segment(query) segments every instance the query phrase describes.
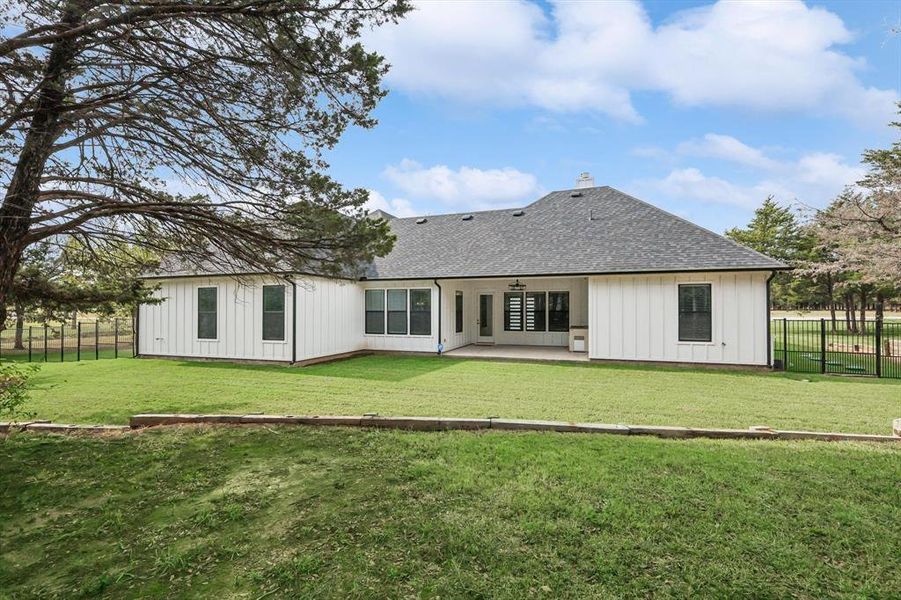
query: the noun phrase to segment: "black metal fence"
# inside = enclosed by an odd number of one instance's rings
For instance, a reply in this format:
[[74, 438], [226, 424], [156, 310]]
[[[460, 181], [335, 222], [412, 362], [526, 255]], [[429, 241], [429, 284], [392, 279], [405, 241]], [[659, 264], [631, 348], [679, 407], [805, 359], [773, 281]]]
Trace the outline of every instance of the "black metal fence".
[[773, 363], [775, 368], [790, 371], [813, 373], [865, 375], [890, 378], [901, 378], [901, 322], [872, 320], [858, 321], [851, 330], [844, 321], [837, 321], [834, 329], [831, 320], [806, 320], [778, 319], [771, 322], [773, 349]]
[[19, 332], [14, 328], [0, 329], [0, 360], [6, 360], [28, 362], [61, 362], [126, 357], [133, 357], [135, 337], [131, 319], [114, 319], [109, 321], [79, 322], [75, 325], [51, 324], [25, 325]]

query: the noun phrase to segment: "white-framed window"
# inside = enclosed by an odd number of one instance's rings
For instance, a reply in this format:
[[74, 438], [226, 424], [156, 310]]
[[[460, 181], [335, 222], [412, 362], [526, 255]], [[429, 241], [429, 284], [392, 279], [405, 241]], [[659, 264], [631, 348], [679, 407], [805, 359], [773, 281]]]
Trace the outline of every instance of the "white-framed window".
[[678, 285], [678, 341], [683, 342], [695, 342], [708, 343], [712, 342], [712, 285], [708, 283], [687, 283]]
[[412, 289], [409, 291], [410, 297], [410, 334], [427, 336], [431, 334], [431, 289]]
[[379, 288], [379, 289], [365, 289], [365, 318], [364, 331], [366, 335], [404, 335], [427, 336], [431, 335], [431, 289]]
[[407, 309], [408, 289], [387, 289], [387, 333], [390, 335], [406, 335], [408, 332], [408, 311]]
[[263, 341], [285, 341], [285, 285], [264, 285], [262, 289], [263, 308], [262, 315], [262, 337]]
[[197, 287], [197, 339], [202, 340], [214, 340], [218, 339], [218, 333], [217, 329], [218, 323], [218, 288], [214, 286]]
[[366, 334], [385, 334], [385, 289], [367, 289], [365, 292], [365, 323], [364, 330]]

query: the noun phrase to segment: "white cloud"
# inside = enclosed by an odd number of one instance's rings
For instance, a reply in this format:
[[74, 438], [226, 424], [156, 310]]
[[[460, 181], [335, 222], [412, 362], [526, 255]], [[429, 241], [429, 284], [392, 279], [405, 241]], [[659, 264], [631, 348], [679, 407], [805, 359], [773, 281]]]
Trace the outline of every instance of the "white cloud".
[[413, 160], [404, 159], [397, 165], [388, 166], [382, 174], [405, 193], [417, 199], [428, 200], [437, 200], [451, 207], [463, 210], [473, 208], [497, 208], [515, 205], [525, 200], [535, 199], [542, 191], [535, 176], [512, 168], [492, 169], [484, 170], [465, 166], [455, 169], [442, 165], [426, 167]]
[[364, 208], [369, 212], [376, 210], [381, 210], [397, 217], [405, 217], [416, 216], [417, 213], [408, 200], [401, 198], [388, 199], [376, 190], [367, 190], [369, 193], [369, 200], [365, 203]]
[[632, 91], [654, 91], [669, 94], [678, 104], [839, 115], [883, 126], [893, 115], [897, 92], [865, 86], [856, 76], [865, 63], [836, 49], [852, 40], [852, 35], [838, 16], [820, 7], [810, 7], [799, 1], [767, 2], [723, 2], [679, 12], [656, 28], [639, 2], [552, 2], [549, 13], [528, 1], [449, 2], [435, 0], [417, 3], [416, 10], [395, 26], [382, 27], [370, 33], [367, 42], [386, 56], [393, 67], [388, 77], [390, 87], [482, 103], [528, 105], [555, 111], [595, 111], [633, 123], [642, 120], [631, 100]]
[[731, 136], [707, 133], [701, 140], [692, 140], [678, 145], [679, 154], [714, 158], [751, 167], [759, 173], [760, 180], [749, 183], [735, 183], [721, 177], [706, 175], [696, 167], [673, 168], [667, 176], [656, 180], [646, 180], [635, 184], [646, 193], [660, 193], [675, 199], [699, 201], [703, 203], [733, 205], [748, 207], [758, 206], [766, 196], [772, 195], [784, 203], [799, 202], [806, 205], [823, 206], [846, 187], [855, 185], [867, 171], [859, 164], [847, 164], [840, 155], [814, 152], [801, 155], [797, 160], [777, 160]]
[[717, 204], [729, 204], [744, 207], [752, 207], [760, 203], [767, 193], [760, 197], [755, 189], [736, 185], [718, 177], [705, 175], [697, 168], [673, 169], [666, 177], [655, 183], [656, 189], [668, 196], [679, 199], [684, 199]]
[[709, 133], [700, 140], [692, 140], [679, 144], [676, 150], [680, 153], [695, 156], [721, 159], [753, 167], [771, 170], [779, 167], [779, 162], [768, 157], [760, 150], [747, 145], [732, 136]]

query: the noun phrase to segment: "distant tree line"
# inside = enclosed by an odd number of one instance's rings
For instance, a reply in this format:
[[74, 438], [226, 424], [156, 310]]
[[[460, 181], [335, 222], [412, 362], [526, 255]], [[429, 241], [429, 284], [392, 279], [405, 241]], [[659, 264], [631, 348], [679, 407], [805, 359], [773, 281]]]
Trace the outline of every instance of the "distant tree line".
[[[726, 236], [744, 245], [791, 265], [792, 271], [778, 273], [772, 281], [771, 298], [775, 309], [820, 309], [829, 310], [832, 330], [843, 327], [851, 331], [865, 330], [868, 310], [881, 319], [885, 307], [896, 308], [901, 304], [901, 142], [895, 142], [891, 148], [865, 151], [862, 158], [869, 170], [864, 179], [847, 188], [822, 210], [794, 212], [790, 207], [781, 206], [771, 197], [766, 198], [747, 227], [727, 230]], [[901, 129], [901, 123], [895, 122], [891, 126]]]

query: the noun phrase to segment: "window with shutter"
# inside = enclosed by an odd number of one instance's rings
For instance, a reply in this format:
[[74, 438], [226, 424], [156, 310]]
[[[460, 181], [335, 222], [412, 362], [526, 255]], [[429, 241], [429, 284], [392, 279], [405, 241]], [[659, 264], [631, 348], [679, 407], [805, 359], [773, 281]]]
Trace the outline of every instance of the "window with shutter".
[[546, 307], [547, 296], [546, 292], [527, 292], [525, 295], [525, 330], [533, 332], [542, 332], [546, 331], [547, 327], [546, 323], [547, 319], [547, 305]]
[[523, 331], [523, 293], [519, 292], [504, 292], [504, 331]]

